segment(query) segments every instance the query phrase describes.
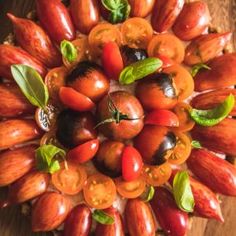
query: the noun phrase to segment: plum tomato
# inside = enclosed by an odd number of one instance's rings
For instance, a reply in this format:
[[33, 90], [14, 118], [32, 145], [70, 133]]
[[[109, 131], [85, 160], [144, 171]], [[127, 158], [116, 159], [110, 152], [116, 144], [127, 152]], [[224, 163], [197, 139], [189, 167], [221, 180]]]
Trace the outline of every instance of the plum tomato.
[[93, 162], [96, 168], [102, 173], [111, 177], [117, 177], [121, 176], [121, 163], [122, 161], [121, 157], [125, 146], [123, 143], [116, 141], [107, 140], [103, 142], [102, 142], [94, 159], [93, 158]]
[[94, 117], [92, 113], [86, 112], [82, 113], [74, 111], [73, 111], [69, 109], [62, 111], [59, 115], [57, 119], [57, 125], [56, 136], [59, 142], [64, 146], [68, 148], [73, 148], [83, 143], [96, 138], [97, 136], [97, 131], [94, 129], [95, 125], [95, 121]]
[[92, 62], [87, 61], [83, 61], [78, 64], [77, 65], [69, 74], [66, 78], [66, 84], [89, 98], [94, 102], [96, 102], [102, 98], [102, 97], [108, 93], [109, 89], [109, 81], [105, 75], [104, 74], [101, 67], [98, 65]]
[[116, 198], [116, 187], [113, 181], [110, 177], [98, 173], [93, 175], [88, 178], [84, 187], [83, 190], [84, 197], [86, 202], [90, 207], [98, 209], [105, 209], [111, 206], [115, 200]]
[[67, 153], [67, 159], [73, 162], [74, 163], [84, 163], [88, 161], [94, 157], [98, 150], [99, 146], [99, 140], [97, 139], [93, 139], [93, 140], [86, 142], [78, 146], [71, 150]]
[[176, 105], [178, 97], [177, 90], [176, 91], [174, 80], [173, 82], [172, 77], [170, 74], [162, 73], [155, 73], [139, 81], [136, 88], [136, 95], [145, 109], [147, 110], [162, 109], [171, 109]]
[[167, 128], [162, 126], [150, 125], [146, 125], [141, 132], [134, 140], [134, 144], [135, 148], [139, 151], [143, 159], [146, 164], [155, 165], [160, 165], [166, 162], [173, 151], [176, 145], [176, 137], [174, 133]]
[[143, 127], [143, 120], [144, 112], [142, 107], [140, 103], [136, 97], [130, 93], [125, 91], [115, 91], [104, 97], [100, 102], [98, 106], [98, 114], [100, 122], [99, 128], [102, 133], [107, 137], [109, 137], [115, 140], [122, 140], [131, 139], [137, 135], [141, 131]]

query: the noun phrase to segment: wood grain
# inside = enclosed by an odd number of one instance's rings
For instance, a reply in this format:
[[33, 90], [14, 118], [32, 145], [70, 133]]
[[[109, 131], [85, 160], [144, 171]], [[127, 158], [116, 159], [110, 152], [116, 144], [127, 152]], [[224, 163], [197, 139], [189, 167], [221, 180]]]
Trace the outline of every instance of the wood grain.
[[[191, 230], [189, 231], [188, 236], [236, 236], [236, 229], [235, 225], [236, 221], [236, 198], [225, 197], [221, 197], [223, 214], [226, 222], [223, 224], [213, 220], [208, 220], [200, 218], [194, 217]], [[48, 234], [32, 234], [30, 228], [30, 220], [21, 214], [20, 207], [10, 207], [12, 208], [0, 210], [0, 236], [39, 236], [50, 235]], [[213, 25], [220, 27], [224, 31], [233, 31], [234, 33], [232, 44], [236, 50], [236, 0], [205, 0], [209, 4], [209, 8], [211, 13]], [[0, 0], [0, 42], [13, 30], [9, 21], [6, 17], [6, 12], [11, 12], [19, 16], [25, 16], [30, 10], [34, 8], [34, 0]], [[3, 188], [0, 193], [0, 197], [3, 197], [5, 190]]]

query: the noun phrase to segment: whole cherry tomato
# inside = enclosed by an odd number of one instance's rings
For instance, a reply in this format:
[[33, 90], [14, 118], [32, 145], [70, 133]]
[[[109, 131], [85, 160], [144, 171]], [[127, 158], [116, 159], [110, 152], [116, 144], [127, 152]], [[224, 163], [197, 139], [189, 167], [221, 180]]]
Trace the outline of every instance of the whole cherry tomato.
[[131, 16], [134, 17], [140, 17], [144, 18], [150, 14], [153, 8], [155, 1], [156, 0], [128, 0], [129, 3], [131, 7]]

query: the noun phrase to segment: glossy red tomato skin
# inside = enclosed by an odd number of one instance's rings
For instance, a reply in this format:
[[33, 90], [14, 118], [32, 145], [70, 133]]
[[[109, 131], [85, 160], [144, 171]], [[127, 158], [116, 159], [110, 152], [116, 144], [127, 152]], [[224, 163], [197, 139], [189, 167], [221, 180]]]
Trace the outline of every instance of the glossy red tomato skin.
[[158, 56], [155, 56], [161, 60], [163, 64], [162, 65], [162, 69], [164, 69], [171, 66], [175, 64], [175, 62], [173, 60], [166, 56], [162, 55], [156, 55]]
[[140, 176], [142, 170], [143, 164], [142, 158], [140, 154], [134, 147], [130, 146], [126, 146], [123, 151], [122, 156], [122, 176], [125, 181], [132, 181], [136, 179]]

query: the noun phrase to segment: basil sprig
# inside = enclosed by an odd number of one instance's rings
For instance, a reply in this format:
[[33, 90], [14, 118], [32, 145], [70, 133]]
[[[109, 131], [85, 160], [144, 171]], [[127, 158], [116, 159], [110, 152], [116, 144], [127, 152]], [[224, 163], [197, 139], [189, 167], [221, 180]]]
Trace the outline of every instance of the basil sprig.
[[59, 161], [55, 158], [59, 156], [63, 158], [64, 159], [66, 154], [64, 150], [59, 148], [55, 146], [50, 144], [51, 145], [43, 145], [37, 149], [36, 150], [36, 166], [38, 170], [46, 172], [52, 174], [59, 170], [60, 170], [60, 166]]
[[19, 65], [12, 65], [11, 68], [11, 72], [14, 79], [27, 99], [28, 99], [31, 104], [40, 108], [45, 109], [47, 105], [49, 97], [49, 95], [47, 87], [44, 83], [41, 77], [37, 71], [29, 66], [25, 65], [17, 64]]
[[182, 210], [186, 212], [193, 212], [195, 203], [193, 195], [190, 184], [189, 176], [187, 172], [188, 171], [179, 171], [175, 176], [173, 182], [173, 192], [176, 203], [178, 207]]
[[147, 202], [148, 202], [152, 200], [154, 196], [155, 192], [155, 190], [153, 186], [150, 186], [148, 190], [147, 194], [144, 200], [142, 201]]
[[108, 21], [113, 24], [119, 23], [122, 22], [129, 17], [130, 12], [131, 8], [127, 0], [102, 0], [102, 3], [104, 7], [108, 10], [110, 14], [109, 15]]
[[60, 48], [62, 56], [69, 62], [71, 63], [72, 62], [76, 60], [77, 56], [77, 50], [75, 46], [69, 41], [65, 40], [63, 40], [60, 44]]
[[192, 109], [189, 111], [192, 119], [198, 124], [202, 126], [213, 126], [219, 123], [227, 117], [234, 107], [235, 103], [235, 99], [233, 95], [231, 93], [224, 101], [224, 102], [215, 107], [216, 108], [205, 110]]
[[203, 63], [199, 63], [199, 64], [194, 65], [191, 70], [191, 74], [193, 78], [194, 77], [198, 74], [199, 71], [204, 69], [207, 70], [211, 70], [211, 68], [207, 65]]
[[132, 83], [149, 75], [157, 71], [162, 65], [163, 64], [161, 60], [157, 58], [146, 58], [146, 59], [139, 61], [128, 66], [124, 68], [120, 74], [119, 78], [119, 82], [123, 85], [127, 85]]
[[110, 225], [114, 223], [114, 218], [103, 211], [101, 210], [95, 210], [92, 214], [93, 219], [101, 224]]
[[201, 149], [202, 147], [202, 146], [200, 142], [196, 140], [192, 140], [191, 145], [193, 148], [197, 149]]

